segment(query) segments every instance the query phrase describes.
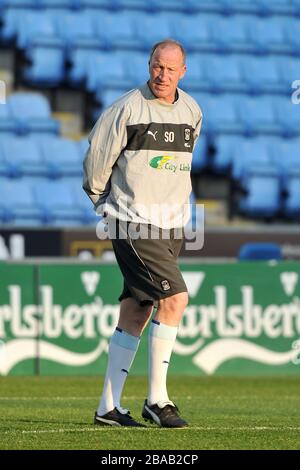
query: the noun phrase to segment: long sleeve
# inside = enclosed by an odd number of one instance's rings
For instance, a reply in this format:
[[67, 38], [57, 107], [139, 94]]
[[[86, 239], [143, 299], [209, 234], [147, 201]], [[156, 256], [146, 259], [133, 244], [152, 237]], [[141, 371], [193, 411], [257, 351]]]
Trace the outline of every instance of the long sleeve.
[[83, 183], [83, 188], [96, 207], [104, 203], [110, 191], [110, 179], [113, 167], [121, 152], [125, 148], [127, 141], [127, 132], [126, 128], [127, 116], [126, 108], [112, 106], [105, 111], [101, 116], [94, 127], [89, 137], [89, 141], [90, 145], [85, 157], [83, 165], [84, 172]]

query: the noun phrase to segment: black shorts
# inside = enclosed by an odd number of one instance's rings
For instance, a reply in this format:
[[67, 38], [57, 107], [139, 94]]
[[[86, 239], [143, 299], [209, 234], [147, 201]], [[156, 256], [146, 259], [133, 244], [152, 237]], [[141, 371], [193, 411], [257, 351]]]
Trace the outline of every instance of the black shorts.
[[[123, 232], [123, 238], [118, 237], [111, 240], [117, 261], [124, 278], [124, 284], [123, 291], [119, 297], [119, 301], [132, 296], [140, 305], [152, 305], [157, 306], [159, 300], [183, 292], [187, 292], [187, 288], [177, 263], [177, 259], [183, 243], [183, 230], [164, 231], [156, 229], [156, 236], [159, 239], [143, 238], [132, 238], [131, 233], [128, 229], [128, 225], [133, 226], [133, 223], [127, 225], [125, 237]], [[149, 235], [152, 226], [146, 225], [135, 224], [135, 227], [143, 227]], [[164, 238], [166, 235], [167, 231], [168, 238]]]

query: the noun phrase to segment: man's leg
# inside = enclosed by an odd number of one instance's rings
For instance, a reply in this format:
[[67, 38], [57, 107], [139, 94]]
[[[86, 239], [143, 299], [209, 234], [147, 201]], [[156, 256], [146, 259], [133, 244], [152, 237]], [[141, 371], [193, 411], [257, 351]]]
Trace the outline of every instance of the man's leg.
[[149, 336], [149, 386], [148, 397], [144, 407], [143, 414], [144, 417], [153, 421], [162, 426], [171, 427], [183, 427], [188, 424], [179, 417], [176, 406], [170, 401], [167, 390], [167, 373], [170, 359], [176, 338], [179, 324], [184, 310], [188, 303], [188, 296], [187, 292], [183, 292], [159, 301], [159, 306], [156, 314], [150, 325]]
[[139, 345], [140, 336], [144, 329], [152, 313], [153, 306], [145, 306], [141, 307], [133, 298], [127, 298], [121, 301], [120, 310], [120, 315], [117, 327], [111, 339], [109, 347], [107, 370], [102, 394], [97, 413], [100, 418], [116, 408], [121, 410], [120, 401], [125, 382]]

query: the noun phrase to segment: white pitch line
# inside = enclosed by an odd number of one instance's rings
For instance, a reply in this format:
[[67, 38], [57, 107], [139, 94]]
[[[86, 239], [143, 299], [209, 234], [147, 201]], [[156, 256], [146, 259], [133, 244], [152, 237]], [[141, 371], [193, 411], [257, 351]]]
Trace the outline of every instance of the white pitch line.
[[[0, 396], [0, 401], [3, 400], [11, 401], [16, 400], [20, 401], [41, 400], [90, 400], [94, 400], [99, 398], [99, 396], [87, 396], [83, 397], [77, 396], [52, 396], [46, 397], [42, 396], [24, 397], [17, 397]], [[261, 400], [263, 398], [259, 396], [252, 396], [249, 398], [249, 396], [220, 396], [203, 395], [199, 396], [185, 396], [187, 397], [179, 396], [173, 396], [172, 398], [175, 400], [198, 400], [202, 399], [207, 400], [207, 399], [222, 400], [230, 399], [230, 401], [235, 400], [246, 399], [257, 399]], [[144, 400], [146, 396], [125, 396], [121, 399], [126, 400]], [[295, 400], [300, 400], [300, 395], [294, 396], [288, 395], [286, 396], [279, 396], [278, 399]]]
[[[208, 427], [194, 426], [195, 427], [179, 428], [176, 429], [183, 431], [193, 431], [197, 430], [202, 431], [267, 431], [300, 431], [300, 426], [296, 427], [290, 426], [280, 427], [258, 426], [225, 427], [209, 426]], [[97, 432], [110, 431], [116, 429], [120, 429], [120, 427], [104, 427], [90, 428], [70, 428], [54, 429], [24, 430], [18, 430], [6, 431], [0, 434], [4, 435], [20, 433], [25, 435], [28, 434], [44, 434], [51, 433], [49, 434], [62, 433], [74, 433]], [[167, 431], [171, 430], [167, 428], [151, 427], [144, 428], [133, 428], [133, 430], [138, 430], [139, 432], [148, 431]]]

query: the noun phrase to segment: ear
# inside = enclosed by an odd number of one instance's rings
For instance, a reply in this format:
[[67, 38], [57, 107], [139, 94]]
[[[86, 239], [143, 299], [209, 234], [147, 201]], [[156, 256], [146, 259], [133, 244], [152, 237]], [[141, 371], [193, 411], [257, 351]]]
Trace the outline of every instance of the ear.
[[183, 78], [185, 74], [187, 69], [187, 68], [185, 63], [182, 67], [180, 74], [179, 80], [180, 79], [182, 79]]

